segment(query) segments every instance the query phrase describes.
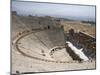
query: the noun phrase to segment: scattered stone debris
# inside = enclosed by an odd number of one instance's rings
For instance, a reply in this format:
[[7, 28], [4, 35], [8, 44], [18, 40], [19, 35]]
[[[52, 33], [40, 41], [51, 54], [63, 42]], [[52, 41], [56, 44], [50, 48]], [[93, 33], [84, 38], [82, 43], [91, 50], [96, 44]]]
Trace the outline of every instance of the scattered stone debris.
[[68, 41], [69, 41], [75, 46], [79, 49], [83, 48], [82, 52], [86, 54], [85, 55], [89, 58], [95, 59], [96, 57], [95, 58], [96, 54], [96, 39], [93, 37], [89, 35], [82, 32], [74, 32], [74, 29], [70, 29], [68, 34], [67, 32], [65, 37], [67, 42]]

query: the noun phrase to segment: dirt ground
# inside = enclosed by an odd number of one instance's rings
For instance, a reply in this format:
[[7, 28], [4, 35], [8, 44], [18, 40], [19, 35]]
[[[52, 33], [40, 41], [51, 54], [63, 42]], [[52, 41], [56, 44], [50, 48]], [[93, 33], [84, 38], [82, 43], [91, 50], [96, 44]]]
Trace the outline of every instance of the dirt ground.
[[68, 30], [72, 28], [77, 32], [82, 31], [80, 32], [84, 32], [91, 35], [91, 36], [95, 37], [96, 31], [96, 26], [95, 25], [91, 25], [87, 23], [75, 22], [76, 23], [67, 22], [63, 22], [61, 23], [64, 27], [64, 31], [67, 32], [68, 32]]

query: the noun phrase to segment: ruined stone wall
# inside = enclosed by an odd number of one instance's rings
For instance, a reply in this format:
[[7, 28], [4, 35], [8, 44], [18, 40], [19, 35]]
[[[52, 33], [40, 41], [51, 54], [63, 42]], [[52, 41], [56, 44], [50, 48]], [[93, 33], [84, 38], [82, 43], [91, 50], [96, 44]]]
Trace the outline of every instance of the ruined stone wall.
[[83, 48], [83, 52], [90, 58], [91, 58], [95, 59], [96, 57], [96, 39], [92, 37], [81, 32], [77, 33], [76, 32], [74, 33], [73, 31], [73, 34], [69, 33], [66, 33], [65, 35], [65, 39], [68, 41], [72, 42], [74, 46], [75, 46], [79, 49]]
[[29, 27], [34, 29], [38, 28], [45, 29], [51, 29], [60, 27], [60, 20], [56, 18], [50, 17], [44, 17], [30, 16], [19, 16], [19, 19]]

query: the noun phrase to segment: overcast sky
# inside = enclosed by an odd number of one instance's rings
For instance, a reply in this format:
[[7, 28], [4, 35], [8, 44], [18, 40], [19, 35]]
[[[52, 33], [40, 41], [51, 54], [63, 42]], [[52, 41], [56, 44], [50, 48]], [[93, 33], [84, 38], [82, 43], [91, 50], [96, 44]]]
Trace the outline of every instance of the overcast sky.
[[87, 6], [73, 5], [58, 4], [44, 3], [29, 2], [24, 2], [18, 1], [20, 2], [16, 1], [18, 2], [14, 1], [12, 1], [12, 11], [18, 11], [16, 12], [20, 15], [27, 15], [31, 14], [31, 15], [46, 16], [53, 16], [58, 17], [71, 18], [76, 19], [74, 18], [79, 19], [83, 19], [90, 20], [88, 19], [92, 20], [95, 19], [95, 6]]

